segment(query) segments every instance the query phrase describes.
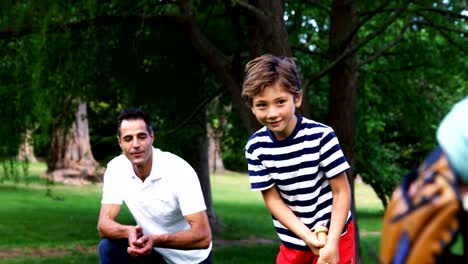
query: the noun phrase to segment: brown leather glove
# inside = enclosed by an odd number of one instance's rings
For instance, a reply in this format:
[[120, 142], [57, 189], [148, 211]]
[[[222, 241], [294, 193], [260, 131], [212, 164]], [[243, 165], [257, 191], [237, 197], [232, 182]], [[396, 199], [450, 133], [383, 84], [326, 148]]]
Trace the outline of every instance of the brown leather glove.
[[459, 197], [456, 190], [454, 176], [449, 168], [445, 156], [442, 157], [428, 169], [423, 166], [418, 170], [406, 176], [402, 183], [395, 191], [385, 212], [380, 245], [380, 256], [382, 264], [399, 263], [416, 264], [435, 263], [436, 257], [441, 254], [443, 250], [454, 238], [459, 227], [459, 215], [461, 208]]

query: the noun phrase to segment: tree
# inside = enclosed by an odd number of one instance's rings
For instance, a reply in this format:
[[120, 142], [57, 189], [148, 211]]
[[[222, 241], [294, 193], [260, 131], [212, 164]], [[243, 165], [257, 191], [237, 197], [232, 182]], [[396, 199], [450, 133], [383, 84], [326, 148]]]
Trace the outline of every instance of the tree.
[[[46, 35], [48, 56], [35, 56], [40, 66], [47, 62], [49, 82], [40, 81], [42, 87], [58, 87], [59, 94], [52, 98], [64, 98], [65, 93], [79, 97], [88, 94], [99, 95], [103, 101], [110, 100], [117, 109], [120, 103], [137, 102], [133, 93], [154, 93], [148, 84], [164, 80], [174, 74], [148, 76], [181, 62], [199, 75], [190, 75], [191, 71], [184, 71], [185, 77], [200, 85], [199, 77], [214, 77], [222, 85], [210, 86], [200, 92], [206, 99], [214, 98], [225, 90], [232, 97], [232, 109], [238, 113], [248, 134], [260, 127], [240, 96], [245, 61], [264, 53], [296, 57], [300, 66], [306, 98], [303, 114], [331, 124], [335, 129], [353, 169], [350, 174], [351, 185], [357, 172], [373, 187], [384, 204], [403, 169], [417, 163], [417, 155], [430, 147], [437, 118], [446, 110], [445, 102], [454, 102], [467, 92], [463, 74], [466, 70], [464, 44], [466, 12], [462, 1], [376, 1], [363, 3], [351, 1], [244, 1], [211, 1], [131, 2], [122, 0], [98, 5], [89, 1], [63, 5], [44, 5], [30, 6], [18, 16], [20, 22], [7, 13], [3, 15], [2, 25], [21, 25], [0, 30], [0, 38], [17, 40], [14, 45], [18, 45], [21, 40], [32, 39], [43, 51], [45, 46], [38, 34]], [[197, 55], [173, 61], [154, 51], [163, 39], [180, 51], [189, 48], [196, 51]], [[185, 116], [194, 117], [204, 112], [208, 101], [194, 95], [190, 89], [180, 89], [192, 97], [196, 104], [187, 102], [182, 110]], [[165, 125], [172, 120], [167, 115], [176, 108], [167, 104], [167, 99], [157, 102], [166, 110], [163, 114], [160, 107], [144, 102]], [[68, 67], [56, 62], [71, 61], [73, 57], [65, 56], [70, 49], [87, 59], [80, 63]], [[207, 119], [201, 118], [196, 123], [204, 125], [189, 136], [205, 137]], [[197, 166], [202, 183], [208, 182], [208, 172]], [[162, 27], [173, 29], [156, 39], [153, 34]], [[33, 13], [48, 14], [44, 20], [34, 20]], [[441, 74], [439, 69], [446, 64], [451, 75]], [[200, 154], [198, 162], [207, 162], [201, 150], [191, 152]], [[174, 133], [165, 133], [161, 138], [169, 141]], [[65, 72], [86, 73], [75, 78]], [[176, 87], [191, 87], [196, 86], [188, 82]], [[176, 120], [184, 125], [189, 123], [188, 119]], [[5, 110], [5, 113], [17, 112], [17, 108]], [[174, 84], [168, 81], [160, 85], [167, 87]], [[25, 77], [19, 84], [29, 86]], [[181, 37], [191, 45], [181, 45]], [[63, 112], [63, 107], [47, 116]], [[198, 146], [207, 146], [201, 138]], [[74, 84], [71, 90], [63, 84]], [[87, 49], [76, 48], [84, 43]], [[199, 70], [192, 69], [193, 64], [198, 65]], [[172, 98], [167, 94], [162, 94], [162, 98]], [[147, 56], [138, 52], [154, 53]], [[23, 69], [27, 63], [22, 63], [19, 69]], [[129, 68], [121, 65], [138, 65]], [[423, 124], [413, 125], [423, 119]], [[5, 57], [3, 61], [15, 61]], [[2, 80], [7, 80], [8, 76], [3, 75]], [[22, 37], [31, 34], [37, 37]], [[44, 72], [36, 69], [35, 74]], [[28, 99], [20, 96], [22, 102]], [[421, 107], [428, 110], [421, 113]], [[12, 91], [1, 90], [6, 94]], [[69, 48], [65, 53], [63, 47]]]
[[67, 181], [71, 178], [78, 181], [85, 180], [96, 182], [101, 181], [103, 174], [103, 169], [94, 158], [91, 148], [88, 127], [87, 107], [86, 103], [80, 102], [77, 107], [76, 117], [71, 126], [69, 127], [59, 123], [53, 131], [48, 162], [48, 171], [53, 180]]
[[[356, 233], [360, 234], [357, 222], [356, 204], [354, 192], [354, 184], [356, 176], [354, 171], [355, 163], [356, 113], [357, 69], [357, 53], [353, 52], [339, 61], [338, 60], [344, 53], [356, 45], [356, 36], [354, 30], [358, 23], [357, 8], [356, 1], [336, 0], [333, 3], [330, 24], [329, 46], [331, 59], [332, 62], [337, 61], [336, 65], [331, 68], [329, 77], [330, 83], [330, 88], [328, 118], [329, 123], [336, 131], [337, 136], [340, 140], [344, 153], [350, 163], [351, 167], [347, 175], [351, 186], [352, 196], [352, 208], [353, 216], [356, 222], [355, 227]], [[355, 237], [355, 244], [359, 254], [360, 245], [359, 234]]]
[[21, 144], [18, 151], [17, 158], [19, 160], [33, 162], [37, 162], [37, 159], [34, 153], [34, 147], [32, 143], [32, 132], [31, 130], [27, 130], [25, 134], [24, 140]]
[[231, 111], [231, 105], [224, 105], [222, 102], [220, 97], [218, 96], [211, 102], [207, 108], [207, 117], [208, 119], [207, 128], [209, 144], [209, 160], [209, 164], [210, 172], [214, 173], [219, 172], [221, 173], [225, 171], [222, 155], [222, 140], [226, 129], [228, 125], [228, 115]]

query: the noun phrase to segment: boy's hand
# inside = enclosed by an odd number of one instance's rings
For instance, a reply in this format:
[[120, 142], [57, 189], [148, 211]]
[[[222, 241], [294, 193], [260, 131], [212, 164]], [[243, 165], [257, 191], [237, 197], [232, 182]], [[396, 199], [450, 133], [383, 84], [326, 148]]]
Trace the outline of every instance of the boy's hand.
[[339, 250], [338, 252], [339, 246], [340, 245], [331, 243], [326, 243], [324, 247], [320, 249], [320, 252], [317, 264], [339, 264]]
[[[319, 226], [315, 229], [314, 233], [315, 233], [317, 237], [320, 242], [326, 243], [327, 241], [328, 228], [324, 226]], [[318, 256], [320, 255], [320, 251], [321, 247], [317, 247], [319, 248], [315, 248], [315, 250], [312, 248], [313, 253]]]
[[[319, 251], [325, 245], [326, 241], [322, 241], [318, 238], [316, 233], [311, 231], [309, 235], [305, 241], [307, 245], [314, 253]], [[317, 253], [316, 255], [318, 255]]]

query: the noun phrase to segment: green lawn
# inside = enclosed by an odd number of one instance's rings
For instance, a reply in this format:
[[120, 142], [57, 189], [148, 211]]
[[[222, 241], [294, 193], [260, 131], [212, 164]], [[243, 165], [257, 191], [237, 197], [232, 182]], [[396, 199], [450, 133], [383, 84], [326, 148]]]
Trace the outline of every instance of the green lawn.
[[[13, 263], [98, 263], [95, 247], [99, 241], [96, 226], [100, 203], [101, 189], [99, 185], [79, 186], [52, 185], [52, 192], [48, 194], [46, 186], [36, 177], [45, 169], [43, 164], [32, 164], [29, 171], [28, 184], [13, 184], [9, 181], [0, 183], [0, 234], [0, 263], [8, 264]], [[214, 234], [214, 242], [213, 263], [274, 263], [279, 244], [268, 212], [264, 205], [260, 193], [250, 191], [248, 177], [244, 174], [232, 174], [212, 175], [212, 191], [215, 210], [225, 226], [222, 230]], [[377, 263], [376, 258], [378, 250], [380, 224], [383, 212], [380, 203], [370, 188], [358, 182], [356, 182], [356, 195], [358, 211], [358, 220], [360, 231], [364, 263]], [[134, 222], [125, 209], [118, 220], [128, 223]]]

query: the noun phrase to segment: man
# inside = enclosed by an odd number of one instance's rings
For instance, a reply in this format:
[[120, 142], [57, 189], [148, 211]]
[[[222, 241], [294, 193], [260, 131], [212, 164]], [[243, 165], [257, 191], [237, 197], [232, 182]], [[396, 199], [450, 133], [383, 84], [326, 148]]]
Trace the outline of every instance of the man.
[[[123, 154], [115, 158], [108, 163], [104, 178], [102, 201], [98, 224], [98, 229], [102, 240], [98, 248], [101, 264], [114, 263], [211, 263], [211, 233], [202, 192], [196, 173], [190, 165], [178, 156], [153, 147], [154, 136], [149, 115], [139, 109], [125, 109], [118, 118], [118, 142]], [[136, 222], [137, 226], [125, 225], [115, 222], [124, 200]]]

